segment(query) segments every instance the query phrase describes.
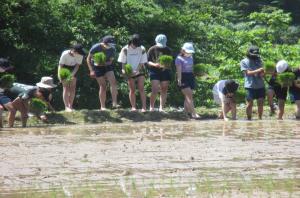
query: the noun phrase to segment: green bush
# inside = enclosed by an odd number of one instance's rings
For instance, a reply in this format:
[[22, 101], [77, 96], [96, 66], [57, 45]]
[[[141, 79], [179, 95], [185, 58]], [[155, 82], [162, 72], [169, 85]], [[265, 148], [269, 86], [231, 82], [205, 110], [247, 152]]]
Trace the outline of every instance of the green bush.
[[106, 57], [105, 53], [101, 52], [97, 52], [99, 53], [95, 53], [93, 56], [93, 59], [96, 66], [105, 66], [106, 61]]
[[283, 72], [285, 73], [281, 73], [277, 75], [277, 82], [283, 87], [287, 87], [292, 86], [294, 81], [296, 77], [294, 73], [292, 72]]
[[33, 98], [30, 103], [29, 109], [31, 110], [29, 111], [38, 116], [39, 116], [44, 113], [47, 109], [47, 104], [43, 101], [41, 99]]
[[126, 64], [125, 67], [125, 74], [128, 76], [130, 76], [132, 73], [133, 72], [132, 67], [130, 64]]
[[170, 69], [173, 61], [173, 57], [168, 55], [163, 55], [159, 57], [159, 62], [162, 68], [166, 69]]
[[62, 81], [66, 81], [68, 82], [72, 80], [72, 74], [69, 69], [63, 68], [62, 67], [59, 71], [59, 75], [58, 73], [59, 77], [58, 75], [59, 79], [61, 79]]
[[275, 69], [276, 69], [275, 64], [275, 63], [270, 61], [266, 61], [264, 65], [264, 68], [265, 72], [269, 74], [274, 73]]
[[206, 74], [207, 72], [206, 65], [204, 64], [196, 64], [195, 66], [194, 64], [193, 71], [195, 76], [202, 76]]
[[11, 74], [7, 74], [3, 75], [0, 79], [0, 87], [3, 88], [8, 88], [12, 87], [13, 84], [16, 80], [15, 76]]

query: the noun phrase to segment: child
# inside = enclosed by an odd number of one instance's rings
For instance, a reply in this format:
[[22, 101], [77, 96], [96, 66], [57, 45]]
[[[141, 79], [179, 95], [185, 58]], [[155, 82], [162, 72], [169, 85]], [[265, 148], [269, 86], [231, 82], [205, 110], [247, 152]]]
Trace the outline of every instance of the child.
[[141, 45], [141, 40], [139, 35], [137, 34], [133, 34], [128, 43], [129, 44], [124, 47], [123, 47], [120, 53], [118, 58], [118, 62], [122, 63], [122, 74], [126, 75], [125, 74], [125, 66], [126, 64], [130, 64], [133, 72], [131, 76], [128, 76], [129, 95], [129, 99], [131, 104], [131, 111], [136, 111], [136, 106], [135, 85], [136, 80], [141, 99], [142, 103], [142, 107], [141, 112], [146, 112], [146, 96], [144, 88], [145, 74], [141, 71], [144, 70], [144, 64], [148, 62], [147, 57], [147, 55], [145, 47]]
[[247, 99], [247, 105], [246, 109], [247, 119], [250, 120], [252, 119], [253, 100], [257, 100], [258, 111], [258, 115], [259, 119], [262, 119], [263, 109], [263, 104], [265, 96], [265, 89], [263, 75], [264, 77], [264, 70], [262, 67], [263, 64], [261, 58], [260, 59], [259, 48], [256, 46], [251, 46], [248, 50], [245, 58], [241, 61], [240, 66], [241, 64], [241, 70], [244, 74], [245, 81], [244, 86], [247, 92], [246, 101]]
[[168, 87], [171, 80], [171, 72], [170, 68], [162, 68], [159, 62], [159, 57], [162, 55], [167, 55], [172, 56], [172, 53], [170, 48], [166, 45], [167, 41], [167, 37], [163, 34], [158, 34], [155, 39], [156, 45], [153, 46], [149, 49], [148, 54], [148, 63], [152, 90], [150, 98], [150, 111], [154, 111], [154, 106], [157, 94], [160, 89], [160, 102], [159, 111], [162, 112], [165, 104], [166, 103]]
[[295, 103], [296, 107], [296, 115], [295, 113], [296, 119], [300, 119], [300, 66], [295, 70], [293, 71], [296, 77], [296, 78], [292, 86], [291, 88], [290, 86], [290, 95], [293, 102]]
[[[4, 127], [3, 126], [2, 116], [4, 109], [7, 109], [9, 111], [8, 116], [8, 123], [9, 127], [13, 127], [13, 124], [14, 120], [10, 117], [13, 113], [14, 115], [16, 111], [12, 104], [11, 99], [3, 92], [8, 88], [6, 87], [0, 87], [0, 128]], [[13, 68], [8, 60], [3, 58], [0, 58], [0, 73], [4, 73], [9, 70]]]
[[[44, 101], [52, 111], [54, 109], [53, 108], [50, 103], [50, 101], [52, 98], [51, 90], [55, 87], [57, 86], [53, 84], [53, 79], [50, 77], [42, 77], [40, 82], [36, 84], [38, 86], [34, 86], [17, 83], [14, 83], [12, 87], [7, 91], [7, 95], [14, 99], [12, 103], [13, 107], [17, 110], [20, 111], [21, 115], [22, 127], [26, 127], [27, 119], [28, 119], [29, 105], [28, 106], [29, 101], [33, 98], [38, 98]], [[44, 115], [37, 117], [43, 121], [46, 121], [47, 119], [45, 115]], [[11, 114], [10, 115], [10, 119], [14, 121], [16, 112], [15, 112]]]
[[194, 66], [193, 58], [194, 48], [192, 43], [188, 42], [183, 45], [180, 53], [177, 57], [175, 61], [176, 68], [177, 74], [177, 82], [180, 89], [183, 94], [185, 99], [184, 102], [184, 108], [187, 113], [191, 114], [191, 118], [196, 119], [200, 119], [200, 117], [196, 112], [194, 107], [193, 94], [193, 90], [195, 87], [195, 80], [193, 72], [193, 64]]
[[85, 54], [83, 50], [83, 47], [79, 44], [75, 44], [77, 45], [72, 46], [72, 48], [63, 52], [59, 60], [58, 73], [60, 72], [61, 68], [64, 68], [69, 69], [72, 75], [72, 79], [68, 82], [59, 78], [59, 79], [63, 86], [63, 101], [65, 106], [65, 110], [70, 113], [73, 109], [73, 102], [75, 97], [76, 87], [76, 82], [77, 80], [76, 75], [78, 71], [79, 67], [82, 63], [83, 57]]
[[283, 118], [285, 103], [287, 96], [288, 87], [283, 87], [279, 84], [276, 81], [277, 77], [277, 73], [278, 74], [288, 71], [289, 69], [288, 63], [284, 60], [280, 60], [276, 65], [276, 69], [275, 73], [272, 76], [269, 82], [268, 94], [270, 109], [271, 107], [271, 113], [273, 109], [274, 110], [273, 104], [273, 100], [274, 94], [278, 101], [279, 112], [278, 110], [278, 115], [277, 119], [280, 120], [284, 119]]
[[[90, 73], [91, 78], [96, 78], [97, 82], [99, 86], [99, 92], [100, 110], [105, 111], [106, 109], [106, 99], [107, 81], [109, 82], [111, 89], [110, 88], [112, 99], [112, 108], [114, 109], [120, 107], [117, 103], [117, 93], [118, 95], [117, 87], [117, 83], [114, 72], [114, 65], [113, 63], [115, 55], [115, 39], [112, 35], [108, 35], [103, 37], [99, 43], [94, 44], [90, 50], [89, 54], [87, 58], [87, 63]], [[97, 53], [101, 53], [101, 52], [105, 54], [106, 58], [105, 63], [104, 65], [98, 65], [94, 60], [93, 56]]]
[[230, 119], [227, 117], [227, 114], [230, 110], [232, 114], [232, 119], [235, 120], [236, 118], [236, 110], [235, 93], [237, 90], [239, 85], [233, 80], [220, 80], [214, 85], [213, 90], [214, 101], [222, 107], [221, 115], [220, 117], [227, 121]]

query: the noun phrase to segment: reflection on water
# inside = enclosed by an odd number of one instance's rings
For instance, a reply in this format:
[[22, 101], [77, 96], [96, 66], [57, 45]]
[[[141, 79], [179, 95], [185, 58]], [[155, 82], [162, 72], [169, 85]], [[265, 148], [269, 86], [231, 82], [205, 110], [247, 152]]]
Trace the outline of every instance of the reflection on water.
[[81, 183], [101, 183], [107, 185], [113, 185], [122, 178], [127, 177], [133, 179], [139, 184], [143, 183], [146, 185], [163, 177], [166, 181], [172, 180], [175, 184], [186, 184], [191, 181], [198, 181], [204, 178], [215, 181], [220, 181], [225, 179], [232, 180], [239, 178], [248, 178], [259, 179], [269, 175], [276, 179], [300, 178], [300, 123], [296, 121], [257, 121], [253, 122], [243, 121], [226, 122], [220, 121], [194, 122], [154, 122], [149, 123], [90, 125], [42, 128], [4, 129], [0, 131], [0, 192], [23, 188], [32, 188], [39, 186], [46, 189], [52, 186], [61, 185], [77, 185]]

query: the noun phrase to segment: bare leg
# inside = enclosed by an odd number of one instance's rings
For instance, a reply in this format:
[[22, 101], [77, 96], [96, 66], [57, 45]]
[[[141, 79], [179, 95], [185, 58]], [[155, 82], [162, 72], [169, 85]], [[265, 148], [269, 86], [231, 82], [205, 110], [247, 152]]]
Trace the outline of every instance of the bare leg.
[[144, 76], [140, 76], [140, 78], [139, 76], [137, 80], [138, 82], [138, 89], [139, 91], [142, 104], [142, 112], [145, 112], [146, 110], [146, 96], [144, 88], [144, 84], [145, 78]]
[[100, 106], [100, 110], [106, 110], [106, 103], [105, 105], [106, 99], [106, 81], [104, 77], [99, 77], [95, 79], [97, 80], [99, 87], [99, 94]]
[[15, 119], [16, 111], [12, 104], [12, 102], [10, 102], [4, 105], [7, 110], [9, 111], [8, 116], [8, 123], [9, 127], [13, 127]]
[[75, 96], [76, 90], [76, 85], [77, 79], [74, 77], [70, 83], [69, 90], [70, 94], [69, 92], [69, 108], [72, 109], [73, 109], [73, 104]]
[[257, 99], [258, 113], [258, 118], [261, 120], [262, 119], [263, 109], [264, 98], [261, 98]]
[[192, 115], [193, 118], [198, 118], [199, 116], [195, 111], [193, 99], [193, 92], [190, 88], [186, 88], [181, 90], [185, 97], [185, 103], [188, 110]]
[[4, 108], [1, 104], [0, 107], [0, 128], [3, 128], [3, 119], [2, 119]]
[[279, 99], [278, 102], [279, 109], [278, 114], [278, 120], [282, 120], [283, 118], [284, 111], [285, 105], [285, 100]]
[[154, 111], [155, 102], [157, 95], [159, 91], [159, 82], [161, 81], [157, 80], [152, 80], [151, 82], [152, 90], [150, 98], [150, 111]]
[[274, 105], [273, 100], [275, 93], [273, 89], [268, 89], [267, 92], [268, 103], [270, 108], [270, 115], [273, 115], [275, 113], [275, 109]]
[[117, 82], [113, 71], [110, 71], [105, 74], [105, 75], [110, 84], [110, 88], [112, 99], [112, 106], [115, 107], [118, 105], [117, 102], [117, 97], [118, 93], [117, 88]]
[[234, 102], [230, 102], [230, 107], [232, 115], [232, 119], [235, 120], [236, 120], [236, 110], [237, 112], [236, 107], [236, 103]]
[[129, 80], [128, 78], [129, 93], [129, 98], [131, 105], [131, 109], [132, 111], [136, 111], [136, 103], [135, 88], [135, 80], [130, 78]]
[[295, 101], [296, 107], [296, 118], [299, 119], [300, 119], [300, 100], [296, 100], [298, 101]]
[[246, 112], [248, 121], [249, 120], [253, 119], [252, 118], [252, 112], [253, 104], [253, 100], [248, 100], [247, 103]]
[[65, 110], [68, 110], [69, 108], [70, 100], [69, 102], [70, 87], [70, 86], [68, 82], [64, 82], [62, 83], [63, 85], [63, 101], [65, 106]]
[[165, 105], [167, 98], [167, 94], [169, 83], [169, 81], [164, 81], [160, 83], [161, 90], [160, 99], [160, 106], [159, 110], [162, 111], [163, 111], [163, 109]]

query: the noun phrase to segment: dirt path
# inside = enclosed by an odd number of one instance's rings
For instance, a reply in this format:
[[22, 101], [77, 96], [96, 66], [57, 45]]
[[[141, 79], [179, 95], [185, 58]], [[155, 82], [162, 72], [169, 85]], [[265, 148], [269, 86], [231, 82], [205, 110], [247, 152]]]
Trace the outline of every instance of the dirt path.
[[[61, 186], [68, 187], [86, 184], [95, 184], [105, 186], [117, 186], [126, 194], [128, 184], [133, 182], [140, 187], [157, 186], [161, 187], [173, 185], [179, 186], [188, 186], [192, 183], [229, 181], [234, 182], [264, 180], [300, 181], [300, 122], [294, 121], [258, 121], [252, 122], [242, 121], [225, 123], [221, 121], [186, 122], [153, 122], [138, 124], [81, 125], [77, 126], [40, 128], [12, 129], [1, 129], [0, 134], [0, 195], [17, 193], [26, 190], [45, 190]], [[300, 185], [293, 185], [294, 195], [300, 195]]]

